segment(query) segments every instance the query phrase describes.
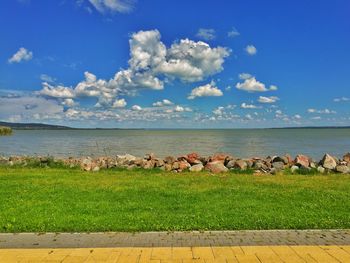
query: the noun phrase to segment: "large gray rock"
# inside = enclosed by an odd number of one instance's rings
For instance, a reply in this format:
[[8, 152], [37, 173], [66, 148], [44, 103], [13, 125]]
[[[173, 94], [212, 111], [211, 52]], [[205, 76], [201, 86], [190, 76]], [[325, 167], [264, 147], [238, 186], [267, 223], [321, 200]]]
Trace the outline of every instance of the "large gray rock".
[[330, 155], [329, 154], [325, 154], [323, 158], [320, 163], [323, 167], [330, 170], [334, 170], [336, 168], [337, 164], [336, 159]]
[[83, 159], [80, 164], [82, 170], [87, 171], [91, 171], [93, 168], [93, 162], [91, 158], [89, 157], [87, 157]]
[[350, 173], [350, 168], [348, 166], [344, 165], [338, 165], [337, 167], [336, 165], [336, 170], [338, 173], [342, 173], [345, 174]]
[[231, 169], [235, 167], [236, 160], [230, 160], [226, 165], [227, 168], [230, 169]]
[[205, 167], [205, 169], [213, 173], [218, 173], [227, 172], [228, 170], [228, 168], [224, 166], [224, 164], [219, 160], [220, 161], [215, 161], [207, 163]]
[[189, 171], [192, 172], [199, 172], [203, 170], [204, 168], [203, 164], [201, 163], [194, 165], [189, 168]]

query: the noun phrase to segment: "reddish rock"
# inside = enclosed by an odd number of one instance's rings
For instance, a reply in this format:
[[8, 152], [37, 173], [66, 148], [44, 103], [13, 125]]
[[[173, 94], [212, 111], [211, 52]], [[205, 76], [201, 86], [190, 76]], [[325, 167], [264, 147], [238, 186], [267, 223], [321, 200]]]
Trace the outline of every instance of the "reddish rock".
[[226, 159], [228, 156], [229, 155], [222, 153], [218, 153], [220, 154], [216, 154], [209, 158], [211, 159], [208, 161], [213, 162], [219, 161], [222, 162], [224, 164]]
[[210, 162], [206, 164], [205, 169], [213, 173], [218, 173], [227, 172], [228, 170], [229, 169], [225, 167], [222, 161], [212, 161], [214, 162]]
[[294, 163], [298, 166], [309, 167], [310, 163], [310, 158], [308, 156], [299, 154], [300, 155], [297, 155], [294, 161]]
[[185, 170], [191, 167], [191, 165], [186, 161], [179, 161], [178, 164], [179, 168], [178, 169], [182, 171], [183, 170]]
[[197, 164], [201, 163], [199, 154], [195, 153], [191, 153], [187, 155], [186, 158], [187, 162], [191, 164], [191, 165], [196, 164]]

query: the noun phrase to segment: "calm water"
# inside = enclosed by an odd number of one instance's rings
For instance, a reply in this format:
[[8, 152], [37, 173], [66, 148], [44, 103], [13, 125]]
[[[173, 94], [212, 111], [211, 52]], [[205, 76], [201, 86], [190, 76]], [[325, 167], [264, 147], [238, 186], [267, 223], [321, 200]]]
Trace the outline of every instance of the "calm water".
[[241, 157], [263, 156], [289, 153], [293, 155], [303, 153], [319, 159], [326, 152], [338, 156], [350, 151], [350, 129], [309, 129], [277, 130], [251, 129], [249, 130], [67, 130], [63, 131], [49, 130], [42, 131], [38, 130], [22, 131], [15, 131], [13, 136], [0, 136], [0, 155], [42, 155], [65, 156], [91, 156], [112, 155], [128, 153], [139, 156], [152, 152], [161, 157], [168, 155], [180, 155], [195, 151], [204, 156], [219, 152], [229, 153]]

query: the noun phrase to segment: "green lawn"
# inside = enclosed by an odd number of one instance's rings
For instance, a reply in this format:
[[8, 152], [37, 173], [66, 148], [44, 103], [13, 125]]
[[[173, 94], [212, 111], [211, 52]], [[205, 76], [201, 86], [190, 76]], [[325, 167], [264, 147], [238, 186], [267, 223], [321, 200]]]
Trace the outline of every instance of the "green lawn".
[[76, 169], [55, 168], [12, 168], [0, 167], [0, 232], [8, 232], [105, 231], [145, 231], [178, 230], [288, 229], [337, 228], [350, 228], [350, 175], [292, 175], [262, 176], [231, 174], [213, 176], [204, 172], [199, 174], [185, 173], [177, 174], [154, 171], [136, 170], [132, 171], [116, 170], [102, 171], [98, 173], [86, 173]]

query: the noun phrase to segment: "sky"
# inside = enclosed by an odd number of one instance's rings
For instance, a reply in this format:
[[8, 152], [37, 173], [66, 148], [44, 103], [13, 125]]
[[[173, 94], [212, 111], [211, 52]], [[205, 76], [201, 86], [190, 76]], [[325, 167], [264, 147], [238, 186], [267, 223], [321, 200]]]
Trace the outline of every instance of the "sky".
[[0, 8], [0, 121], [19, 122], [35, 122], [82, 127], [131, 128], [256, 128], [302, 126], [350, 126], [350, 86], [348, 78], [350, 74], [350, 0], [297, 0], [293, 1], [259, 0], [236, 0], [232, 1], [216, 0], [170, 1], [158, 0], [1, 0]]

